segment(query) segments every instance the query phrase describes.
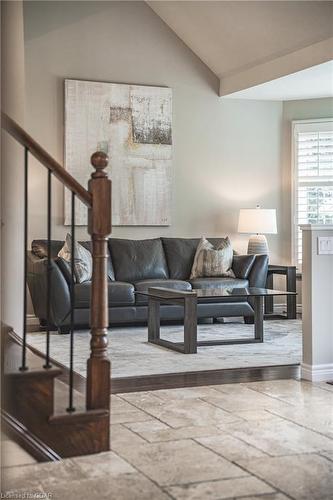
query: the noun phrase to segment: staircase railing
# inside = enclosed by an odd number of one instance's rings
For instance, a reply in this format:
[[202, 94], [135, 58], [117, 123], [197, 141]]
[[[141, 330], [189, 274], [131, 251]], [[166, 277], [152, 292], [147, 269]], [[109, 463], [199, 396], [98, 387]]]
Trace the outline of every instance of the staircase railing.
[[[92, 260], [93, 266], [91, 292], [91, 309], [90, 314], [91, 324], [90, 356], [87, 362], [86, 402], [86, 410], [96, 417], [96, 410], [104, 410], [103, 417], [105, 425], [101, 426], [99, 421], [98, 431], [107, 435], [97, 437], [91, 448], [94, 452], [108, 449], [110, 416], [110, 362], [107, 349], [108, 343], [107, 333], [108, 323], [107, 260], [108, 256], [107, 239], [111, 231], [111, 183], [105, 170], [108, 164], [108, 156], [103, 152], [96, 152], [91, 157], [91, 163], [94, 168], [87, 190], [23, 129], [6, 114], [1, 113], [2, 126], [24, 149], [24, 284], [27, 280], [28, 201], [29, 155], [33, 156], [48, 170], [47, 185], [47, 239], [48, 243], [47, 270], [46, 325], [46, 356], [43, 368], [46, 372], [52, 369], [50, 357], [50, 333], [52, 326], [50, 322], [50, 294], [52, 269], [51, 262], [51, 244], [52, 176], [56, 177], [71, 193], [71, 221], [72, 241], [71, 264], [72, 279], [70, 286], [71, 307], [70, 340], [69, 391], [68, 417], [75, 417], [73, 397], [74, 318], [74, 302], [75, 298], [74, 273], [75, 211], [75, 202], [78, 197], [88, 209], [88, 229], [92, 242]], [[27, 348], [27, 314], [26, 285], [24, 288], [23, 332], [22, 337], [21, 377], [30, 374], [26, 356]], [[81, 435], [84, 426], [82, 422], [89, 422], [89, 415], [85, 419], [81, 412], [79, 422]], [[84, 448], [85, 452], [90, 449], [89, 444]], [[57, 423], [67, 420], [63, 417]], [[81, 452], [73, 450], [73, 455]], [[67, 425], [67, 429], [70, 433], [71, 427]], [[102, 445], [98, 447], [98, 439]]]

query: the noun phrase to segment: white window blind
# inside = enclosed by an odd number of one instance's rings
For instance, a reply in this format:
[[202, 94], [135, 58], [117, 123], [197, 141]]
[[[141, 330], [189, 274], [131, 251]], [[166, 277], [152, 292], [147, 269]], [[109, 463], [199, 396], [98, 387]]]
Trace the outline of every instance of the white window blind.
[[303, 224], [333, 224], [333, 120], [326, 121], [300, 122], [294, 122], [294, 151], [295, 171], [294, 194], [294, 249], [296, 265], [301, 265], [302, 259], [302, 235], [298, 225]]

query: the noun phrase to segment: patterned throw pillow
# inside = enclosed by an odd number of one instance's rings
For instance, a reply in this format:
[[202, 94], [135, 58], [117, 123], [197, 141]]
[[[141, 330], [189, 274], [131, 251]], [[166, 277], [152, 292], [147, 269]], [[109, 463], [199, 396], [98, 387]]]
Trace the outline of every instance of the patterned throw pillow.
[[[92, 277], [92, 256], [90, 252], [80, 244], [76, 241], [74, 244], [74, 271], [75, 281], [78, 283], [82, 283], [87, 281], [91, 281]], [[70, 267], [71, 263], [71, 251], [72, 239], [70, 234], [66, 234], [66, 239], [64, 245], [60, 251], [59, 250], [58, 256], [66, 262]]]
[[198, 245], [194, 259], [190, 277], [192, 279], [202, 277], [235, 277], [235, 276], [231, 268], [233, 259], [233, 251], [229, 237], [224, 238], [215, 246], [206, 239], [207, 238], [202, 237]]

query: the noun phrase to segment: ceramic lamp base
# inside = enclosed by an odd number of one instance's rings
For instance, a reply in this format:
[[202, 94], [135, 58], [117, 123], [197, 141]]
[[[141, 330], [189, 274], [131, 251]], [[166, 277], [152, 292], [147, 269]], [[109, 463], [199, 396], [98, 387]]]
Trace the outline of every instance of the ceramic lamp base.
[[269, 253], [267, 241], [266, 237], [263, 235], [258, 234], [256, 235], [252, 235], [249, 240], [248, 245], [248, 254], [264, 254], [268, 255]]

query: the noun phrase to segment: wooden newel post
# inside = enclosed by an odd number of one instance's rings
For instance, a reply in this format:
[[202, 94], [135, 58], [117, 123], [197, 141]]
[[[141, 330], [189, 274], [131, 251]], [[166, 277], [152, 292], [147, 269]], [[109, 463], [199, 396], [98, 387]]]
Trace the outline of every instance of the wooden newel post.
[[88, 231], [92, 239], [92, 251], [93, 267], [91, 297], [91, 328], [90, 357], [87, 362], [87, 409], [108, 409], [110, 404], [110, 362], [107, 349], [108, 341], [107, 337], [109, 321], [108, 316], [107, 262], [108, 256], [108, 236], [111, 232], [111, 182], [104, 170], [108, 164], [108, 156], [103, 152], [96, 152], [91, 157], [91, 162], [96, 171], [92, 173], [88, 185], [88, 189], [92, 196], [92, 206], [88, 212]]

